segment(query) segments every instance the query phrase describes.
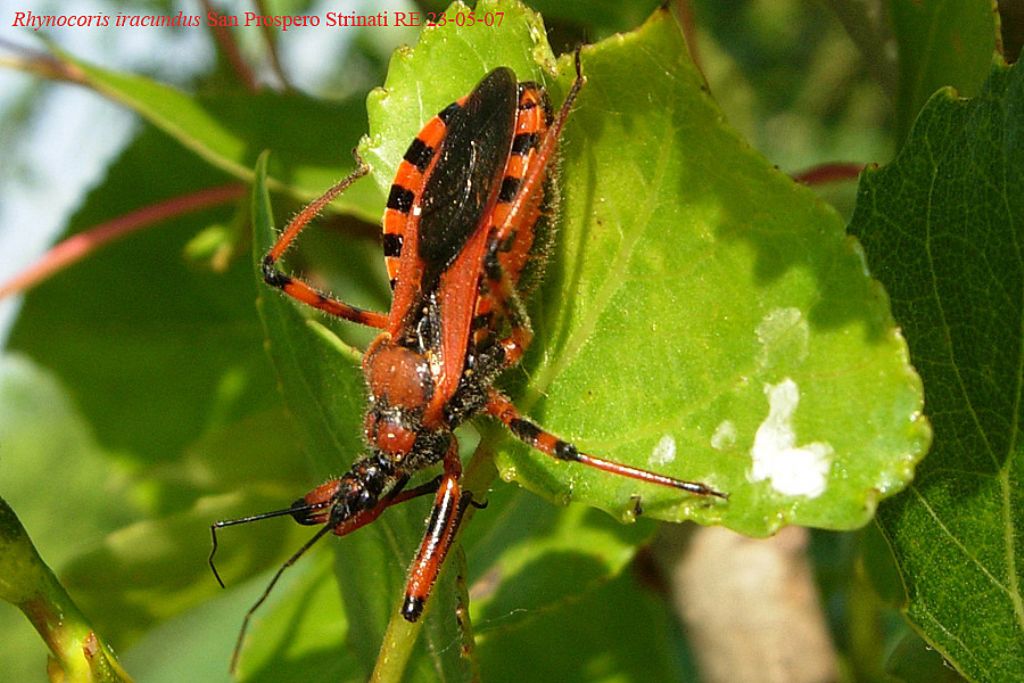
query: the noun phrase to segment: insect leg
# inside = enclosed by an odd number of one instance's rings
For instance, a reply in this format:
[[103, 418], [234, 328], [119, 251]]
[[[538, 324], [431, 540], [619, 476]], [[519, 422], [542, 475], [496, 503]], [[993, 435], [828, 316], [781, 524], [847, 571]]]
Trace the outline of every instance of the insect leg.
[[493, 300], [497, 306], [499, 312], [509, 323], [509, 335], [497, 342], [504, 350], [503, 366], [507, 368], [517, 364], [533, 340], [533, 331], [526, 308], [516, 289], [516, 284], [503, 267], [498, 258], [499, 241], [495, 239], [490, 242], [485, 268], [485, 277]]
[[385, 327], [387, 316], [379, 312], [368, 311], [345, 303], [319, 291], [304, 280], [290, 275], [279, 269], [278, 262], [285, 252], [294, 242], [302, 230], [332, 201], [345, 191], [357, 180], [369, 173], [369, 167], [356, 153], [357, 167], [353, 172], [310, 203], [291, 220], [262, 260], [262, 274], [266, 283], [281, 290], [294, 299], [332, 315], [357, 323], [380, 329]]
[[471, 492], [461, 490], [461, 463], [459, 459], [457, 443], [454, 438], [444, 459], [444, 473], [441, 477], [434, 504], [423, 541], [411, 567], [401, 614], [407, 621], [414, 622], [420, 617], [445, 560], [447, 554], [453, 544], [464, 513], [472, 498]]
[[393, 490], [372, 509], [363, 511], [338, 524], [334, 528], [335, 535], [344, 536], [376, 520], [387, 508], [420, 496], [436, 492], [441, 484], [443, 477], [439, 476], [432, 480], [414, 488], [402, 491]]
[[[435, 492], [443, 480], [440, 476], [428, 482], [408, 490], [403, 490], [407, 478], [400, 480], [396, 485], [374, 508], [362, 511], [333, 526], [325, 525], [283, 564], [276, 572], [260, 597], [248, 610], [243, 620], [232, 656], [230, 667], [231, 672], [235, 671], [244, 639], [253, 615], [266, 600], [286, 569], [296, 563], [318, 540], [332, 530], [335, 535], [342, 536], [348, 534], [372, 522], [389, 507], [422, 495]], [[224, 586], [213, 564], [213, 556], [217, 548], [216, 529], [229, 525], [243, 523], [281, 514], [294, 514], [301, 507], [293, 506], [288, 509], [237, 520], [229, 520], [212, 525], [213, 545], [209, 561], [217, 580]]]
[[718, 491], [703, 483], [682, 480], [582, 453], [576, 446], [557, 437], [524, 417], [507, 397], [492, 388], [488, 395], [487, 412], [507, 426], [514, 436], [539, 451], [560, 460], [579, 463], [621, 476], [659, 485], [680, 489], [695, 495], [710, 496], [727, 499], [729, 495]]
[[505, 233], [507, 226], [515, 226], [523, 224], [528, 215], [537, 211], [537, 201], [547, 174], [547, 166], [554, 156], [562, 131], [569, 116], [573, 105], [585, 81], [581, 71], [580, 52], [578, 49], [575, 54], [576, 77], [557, 115], [545, 133], [535, 155], [531, 160], [518, 186], [516, 194], [505, 217], [499, 233]]
[[556, 117], [549, 123], [538, 145], [536, 132], [532, 136], [532, 145], [521, 150], [525, 158], [521, 177], [506, 177], [506, 182], [514, 180], [515, 193], [498, 224], [494, 227], [488, 248], [486, 271], [487, 285], [500, 313], [509, 321], [510, 329], [509, 335], [498, 342], [505, 350], [504, 367], [517, 364], [533, 339], [532, 328], [517, 286], [518, 272], [510, 274], [502, 265], [499, 255], [506, 243], [514, 245], [522, 236], [517, 236], [517, 231], [528, 230], [532, 235], [536, 222], [542, 215], [548, 167], [554, 157], [561, 134], [576, 98], [585, 81], [581, 71], [580, 50], [575, 53], [576, 77]]

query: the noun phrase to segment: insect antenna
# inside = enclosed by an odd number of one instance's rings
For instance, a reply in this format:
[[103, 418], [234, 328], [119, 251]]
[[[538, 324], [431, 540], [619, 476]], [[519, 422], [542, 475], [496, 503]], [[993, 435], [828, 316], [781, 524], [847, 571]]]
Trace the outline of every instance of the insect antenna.
[[300, 519], [296, 513], [311, 512], [329, 506], [329, 501], [325, 501], [313, 503], [306, 503], [301, 501], [297, 502], [288, 508], [255, 514], [241, 518], [215, 522], [210, 527], [212, 542], [211, 551], [208, 558], [208, 562], [214, 576], [222, 588], [227, 588], [214, 564], [214, 558], [219, 546], [216, 533], [217, 529], [288, 515]]
[[[242, 646], [251, 619], [255, 612], [266, 600], [286, 569], [299, 560], [313, 545], [334, 528], [331, 524], [325, 524], [286, 561], [281, 565], [259, 598], [245, 614], [233, 651], [229, 668], [229, 672], [233, 674], [236, 669]], [[289, 511], [276, 511], [282, 514]], [[273, 513], [269, 516], [278, 516]]]

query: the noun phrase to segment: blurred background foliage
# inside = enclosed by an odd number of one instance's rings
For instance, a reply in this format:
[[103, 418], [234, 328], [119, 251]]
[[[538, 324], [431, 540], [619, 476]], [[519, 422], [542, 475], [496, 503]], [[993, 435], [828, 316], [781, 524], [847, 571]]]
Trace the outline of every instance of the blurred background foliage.
[[[44, 558], [131, 673], [143, 681], [222, 680], [240, 617], [278, 564], [305, 539], [305, 530], [270, 521], [223, 540], [222, 573], [247, 581], [227, 592], [219, 591], [206, 566], [209, 522], [280, 506], [308, 488], [314, 467], [292, 428], [266, 353], [245, 244], [246, 210], [222, 205], [180, 218], [104, 249], [6, 309], [8, 344], [0, 362], [0, 493], [16, 511]], [[884, 164], [893, 159], [924, 102], [941, 85], [955, 85], [964, 96], [978, 93], [997, 48], [1012, 62], [1024, 36], [1024, 2], [999, 2], [998, 15], [985, 2], [684, 0], [673, 4], [713, 96], [740, 135], [787, 174], [835, 163]], [[0, 127], [4, 207], [0, 207], [0, 265], [4, 279], [34, 260], [47, 243], [177, 194], [236, 180], [109, 103], [69, 85], [5, 70]], [[574, 655], [537, 666], [548, 680], [679, 680], [701, 676], [691, 642], [665, 594], [663, 571], [646, 556], [550, 606], [506, 645], [520, 653], [541, 643], [572, 643]], [[878, 528], [849, 533], [811, 532], [808, 553], [843, 680], [955, 681], [958, 677], [899, 616], [902, 588]], [[315, 94], [316, 102], [295, 94], [293, 123], [317, 132], [305, 153], [313, 157], [350, 148], [367, 127], [362, 106], [367, 90], [383, 82], [392, 51], [416, 40], [416, 31], [363, 29], [325, 36], [278, 34], [284, 72], [299, 90]], [[359, 679], [372, 644], [360, 644], [337, 605], [329, 552], [296, 566], [266, 608], [245, 675], [255, 680]], [[208, 30], [150, 31], [56, 31], [48, 38], [73, 55], [120, 71], [144, 75], [198, 94], [203, 106], [226, 116], [240, 103], [239, 73]], [[382, 299], [375, 226], [350, 217], [333, 217], [297, 256], [301, 269], [323, 273], [357, 303]], [[660, 3], [538, 0], [555, 54], [638, 26]], [[0, 654], [8, 680], [41, 680], [46, 648], [15, 608], [0, 609]], [[529, 539], [530, 520], [549, 533], [562, 511], [521, 496], [509, 509]], [[857, 176], [848, 173], [814, 188], [846, 217], [853, 215]], [[206, 11], [169, 2], [104, 2], [96, 11], [153, 14]], [[270, 84], [276, 82], [259, 36], [241, 33], [240, 52]], [[480, 646], [486, 672], [512, 674], [521, 654], [488, 648], [485, 623]], [[3, 49], [44, 49], [30, 32], [5, 28]], [[957, 29], [957, 54], [941, 34], [924, 41], [917, 11], [942, 29]], [[608, 532], [627, 547], [654, 533], [653, 525]], [[273, 12], [325, 12], [328, 4], [273, 2]], [[442, 9], [443, 3], [394, 1], [388, 8]], [[343, 254], [328, 247], [339, 232], [351, 239]], [[58, 13], [61, 4], [38, 2], [26, 10]], [[613, 643], [595, 626], [616, 619]], [[345, 10], [379, 11], [369, 0]], [[588, 625], [567, 638], [565, 623]], [[216, 5], [227, 12], [247, 9], [240, 3]], [[430, 680], [431, 671], [414, 669], [410, 676]], [[513, 494], [497, 490], [492, 505]]]

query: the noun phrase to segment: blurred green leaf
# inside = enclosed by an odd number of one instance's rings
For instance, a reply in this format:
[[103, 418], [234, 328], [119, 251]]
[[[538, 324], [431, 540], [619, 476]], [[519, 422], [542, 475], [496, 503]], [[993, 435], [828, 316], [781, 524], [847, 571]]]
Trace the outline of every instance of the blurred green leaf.
[[924, 640], [916, 633], [908, 633], [895, 647], [888, 658], [885, 665], [886, 673], [894, 679], [903, 683], [959, 683], [965, 680], [945, 662], [940, 654], [928, 646]]
[[889, 96], [896, 100], [899, 84], [899, 65], [898, 54], [891, 48], [895, 43], [890, 15], [883, 9], [889, 0], [874, 0], [870, 3], [859, 0], [826, 0], [829, 5], [863, 55], [868, 68]]
[[829, 4], [860, 49], [868, 66], [895, 103], [897, 132], [900, 139], [904, 138], [924, 104], [935, 91], [944, 86], [953, 86], [964, 96], [972, 96], [978, 92], [986, 76], [994, 54], [1000, 48], [997, 10], [995, 0], [877, 0], [869, 3], [856, 0], [829, 0]]
[[0, 598], [18, 607], [35, 628], [52, 653], [48, 672], [52, 680], [113, 682], [131, 680], [117, 661], [108, 645], [90, 623], [40, 556], [14, 511], [4, 499], [0, 498]]
[[[207, 566], [212, 521], [283, 507], [312, 482], [303, 453], [283, 409], [273, 373], [261, 343], [261, 326], [254, 304], [256, 292], [248, 259], [231, 264], [224, 274], [206, 271], [183, 254], [188, 242], [224, 209], [178, 217], [111, 245], [29, 293], [10, 343], [54, 372], [67, 387], [37, 396], [18, 394], [13, 407], [2, 412], [0, 424], [16, 425], [20, 431], [5, 430], [3, 484], [50, 526], [39, 537], [51, 539], [65, 583], [99, 629], [122, 649], [156, 623], [192, 608], [220, 591]], [[125, 152], [74, 219], [71, 233], [155, 201], [222, 183], [226, 178], [159, 132], [149, 128]], [[239, 579], [278, 565], [305, 539], [305, 531], [283, 521], [224, 532], [217, 564], [232, 590]], [[220, 652], [229, 653], [245, 607], [223, 617], [232, 627], [219, 633]], [[39, 494], [41, 481], [61, 491], [61, 504], [77, 513], [64, 519], [54, 515], [54, 498]], [[50, 385], [33, 379], [40, 390]], [[226, 671], [227, 657], [217, 667]]]
[[[115, 72], [91, 65], [55, 49], [55, 55], [82, 76], [82, 84], [138, 113], [141, 117], [220, 170], [242, 180], [251, 181], [251, 169], [259, 152], [268, 148], [276, 151], [272, 170], [275, 186], [286, 188], [297, 197], [309, 199], [355, 167], [351, 152], [365, 128], [365, 110], [361, 96], [335, 102], [297, 94], [255, 93], [221, 94], [214, 97], [195, 96], [142, 76]], [[370, 183], [354, 189], [335, 205], [339, 208], [375, 221], [379, 216], [368, 213], [367, 206], [380, 200]]]
[[[528, 3], [529, 7], [543, 16], [547, 25], [550, 29], [548, 39], [569, 49], [582, 42], [595, 42], [615, 32], [627, 32], [642, 23], [659, 4], [658, 0], [534, 0]], [[443, 0], [420, 0], [419, 5], [434, 11], [444, 10], [450, 3]], [[502, 10], [500, 6], [495, 5], [495, 10]]]
[[953, 86], [964, 98], [978, 94], [987, 74], [997, 46], [998, 19], [994, 0], [889, 0], [888, 7], [899, 58], [899, 86], [896, 104], [897, 128], [901, 138], [905, 137], [922, 107], [935, 91], [944, 86]]
[[1021, 480], [1024, 458], [1020, 443], [1022, 310], [1020, 293], [1024, 277], [1020, 246], [1024, 239], [1024, 78], [1019, 68], [995, 67], [978, 98], [964, 102], [947, 90], [935, 95], [922, 112], [897, 160], [883, 169], [864, 173], [852, 229], [863, 241], [874, 271], [883, 279], [891, 295], [895, 313], [910, 341], [912, 357], [922, 376], [935, 429], [935, 446], [910, 489], [881, 508], [879, 520], [892, 546], [909, 596], [908, 615], [935, 648], [972, 681], [1015, 680], [1024, 672], [1024, 610], [1020, 587], [1024, 581], [1024, 552], [1018, 540], [1024, 527]]
[[[463, 538], [469, 569], [469, 590], [474, 624], [497, 624], [502, 629], [513, 630], [539, 610], [555, 609], [601, 587], [610, 577], [619, 574], [633, 557], [637, 545], [650, 538], [654, 528], [650, 522], [625, 526], [597, 510], [580, 505], [559, 509], [531, 494], [510, 486], [498, 486], [488, 497], [489, 509], [475, 517]], [[501, 633], [493, 633], [491, 638], [501, 638]]]
[[[127, 495], [130, 490], [126, 469], [118, 464], [114, 455], [96, 444], [85, 421], [53, 376], [21, 355], [6, 353], [0, 357], [0, 442], [2, 446], [0, 492], [32, 532], [35, 545], [45, 553], [49, 565], [59, 572], [71, 559], [100, 543], [106, 534], [139, 513], [135, 502]], [[13, 680], [37, 680], [45, 667], [47, 649], [17, 610], [0, 610], [0, 628], [6, 636], [0, 640], [0, 655], [7, 663], [5, 672]], [[31, 573], [17, 585], [22, 592], [39, 590], [33, 582], [45, 568], [37, 558], [22, 568]], [[61, 503], [75, 514], [55, 514], [55, 499], [46, 492], [59, 488]], [[9, 563], [19, 556], [12, 547], [0, 554]], [[13, 579], [10, 571], [0, 572], [0, 586]], [[35, 558], [35, 552], [26, 535], [22, 542]], [[106, 639], [112, 635], [100, 629]], [[113, 634], [114, 644], [122, 642]], [[48, 582], [53, 577], [41, 576]]]
[[[6, 353], [0, 356], [0, 441], [3, 449], [2, 458], [3, 477], [0, 491], [32, 530], [36, 543], [44, 548], [51, 564], [59, 568], [71, 558], [101, 542], [104, 534], [132, 519], [139, 511], [135, 502], [128, 494], [130, 482], [128, 471], [118, 462], [115, 454], [105, 450], [96, 443], [86, 422], [64, 389], [53, 375], [20, 354]], [[74, 502], [75, 515], [54, 515], [54, 501], [41, 494], [40, 483], [59, 475], [61, 493]], [[121, 501], [120, 505], [110, 505], [111, 499]]]
[[[344, 672], [356, 671], [340, 646], [340, 637], [346, 626], [338, 604], [335, 584], [330, 579], [330, 553], [315, 553], [287, 573], [251, 625], [245, 650], [258, 655], [252, 659], [256, 668], [244, 665], [237, 678], [229, 676], [228, 665], [243, 614], [258, 598], [270, 580], [270, 572], [258, 573], [242, 584], [220, 592], [219, 596], [166, 621], [151, 631], [124, 655], [124, 660], [141, 682], [176, 683], [185, 678], [204, 681], [253, 680], [263, 681], [339, 679]], [[278, 638], [280, 630], [290, 631], [290, 637]]]
[[582, 34], [582, 42], [597, 42], [617, 32], [627, 32], [639, 26], [659, 5], [658, 0], [534, 0], [529, 6], [542, 15], [548, 25], [566, 24], [579, 28]]
[[[322, 550], [295, 567], [294, 574], [286, 577], [257, 617], [246, 650], [249, 655], [240, 673], [242, 680], [255, 681], [302, 680], [337, 680], [356, 681], [365, 680], [364, 667], [344, 646], [343, 639], [349, 628], [341, 605], [335, 573], [334, 554]], [[263, 574], [255, 583], [265, 585], [270, 578]]]
[[[29, 292], [8, 343], [58, 374], [104, 445], [125, 451], [125, 456], [144, 461], [174, 461], [191, 440], [238, 415], [264, 409], [277, 401], [272, 372], [259, 342], [260, 326], [252, 304], [256, 292], [246, 263], [235, 263], [224, 275], [199, 269], [182, 257], [185, 244], [208, 221], [226, 215], [224, 207], [170, 219], [112, 244]], [[66, 234], [72, 234], [151, 203], [224, 183], [224, 177], [153, 129], [143, 132], [111, 168], [103, 184], [93, 191], [74, 218]]]

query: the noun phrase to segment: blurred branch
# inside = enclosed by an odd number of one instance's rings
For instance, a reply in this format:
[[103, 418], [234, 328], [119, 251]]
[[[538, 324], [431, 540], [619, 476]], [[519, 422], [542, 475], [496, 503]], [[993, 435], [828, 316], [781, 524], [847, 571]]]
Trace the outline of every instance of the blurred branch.
[[898, 94], [899, 81], [898, 72], [898, 50], [887, 9], [887, 4], [882, 0], [828, 0], [827, 4], [833, 11], [863, 55], [867, 66], [889, 97], [895, 100]]
[[[280, 81], [282, 86], [287, 90], [292, 89], [290, 81], [281, 63], [277, 46], [277, 41], [278, 33], [268, 24], [261, 25], [263, 39], [267, 49], [267, 54], [270, 61], [270, 66]], [[261, 16], [273, 14], [267, 6], [266, 0], [254, 0], [257, 11]]]
[[706, 80], [698, 47], [696, 20], [690, 0], [676, 0], [673, 4], [677, 21], [681, 29], [691, 59], [705, 81]]
[[0, 48], [9, 52], [13, 55], [0, 57], [0, 68], [9, 68], [19, 70], [41, 78], [82, 84], [86, 81], [84, 73], [73, 65], [64, 62], [48, 54], [18, 44], [0, 37]]
[[806, 529], [789, 526], [770, 539], [751, 539], [718, 527], [698, 528], [665, 525], [654, 552], [669, 582], [672, 601], [688, 633], [704, 680], [710, 683], [822, 683], [838, 679], [837, 660], [805, 550], [809, 535]]
[[[241, 54], [239, 47], [230, 31], [226, 27], [220, 26], [215, 21], [212, 30], [215, 41], [244, 87], [251, 93], [258, 92], [259, 88], [252, 70]], [[201, 0], [205, 17], [215, 12], [214, 8], [210, 0]]]

